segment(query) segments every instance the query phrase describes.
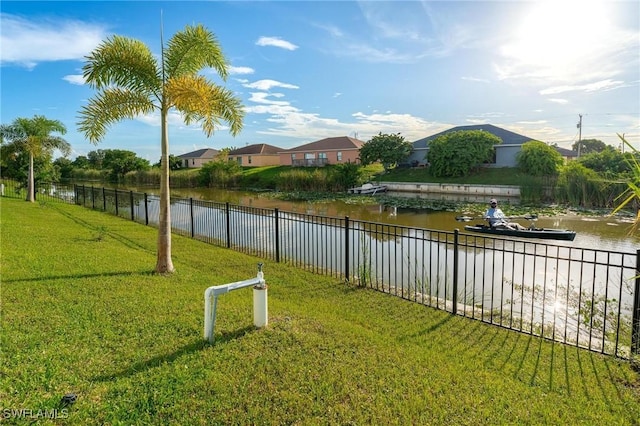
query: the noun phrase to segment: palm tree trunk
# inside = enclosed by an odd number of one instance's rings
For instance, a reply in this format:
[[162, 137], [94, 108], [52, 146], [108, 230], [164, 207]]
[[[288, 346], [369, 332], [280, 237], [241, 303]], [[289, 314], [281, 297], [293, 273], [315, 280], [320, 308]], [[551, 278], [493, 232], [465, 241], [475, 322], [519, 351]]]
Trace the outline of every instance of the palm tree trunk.
[[34, 176], [34, 160], [33, 155], [31, 152], [29, 155], [28, 184], [27, 185], [27, 197], [26, 201], [35, 202]]
[[171, 254], [171, 226], [170, 203], [169, 169], [168, 134], [167, 116], [168, 111], [164, 104], [161, 111], [161, 177], [160, 200], [159, 223], [157, 247], [157, 263], [155, 269], [155, 273], [167, 274], [175, 271], [172, 261]]

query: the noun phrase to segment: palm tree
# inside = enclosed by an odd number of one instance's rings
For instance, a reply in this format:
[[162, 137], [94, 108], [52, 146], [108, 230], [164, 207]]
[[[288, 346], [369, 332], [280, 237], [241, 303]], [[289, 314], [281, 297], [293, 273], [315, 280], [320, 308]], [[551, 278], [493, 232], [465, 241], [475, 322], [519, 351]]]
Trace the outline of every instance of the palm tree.
[[51, 155], [56, 148], [66, 156], [71, 152], [71, 145], [65, 140], [59, 136], [52, 135], [54, 132], [62, 134], [66, 134], [66, 128], [59, 120], [50, 120], [43, 116], [36, 115], [32, 118], [18, 118], [10, 125], [4, 125], [0, 127], [0, 136], [3, 142], [5, 139], [17, 147], [25, 150], [29, 156], [29, 163], [27, 185], [27, 196], [26, 201], [35, 202], [34, 181], [34, 159], [43, 155]]
[[[631, 204], [635, 199], [636, 207], [640, 202], [640, 163], [638, 155], [640, 152], [635, 148], [625, 139], [623, 135], [617, 134], [623, 144], [628, 146], [631, 150], [629, 157], [626, 157], [632, 171], [632, 178], [627, 183], [628, 187], [626, 191], [621, 194], [618, 198], [619, 202], [617, 207], [613, 210], [611, 214], [614, 214]], [[635, 218], [629, 232], [630, 235], [634, 234], [640, 226], [640, 208], [637, 209]]]
[[171, 257], [171, 228], [169, 175], [168, 112], [174, 108], [182, 113], [185, 124], [199, 123], [207, 137], [212, 135], [222, 120], [229, 124], [231, 134], [235, 136], [242, 130], [244, 111], [240, 101], [228, 90], [208, 80], [198, 73], [205, 67], [213, 68], [225, 82], [228, 74], [228, 65], [218, 41], [213, 34], [201, 25], [187, 27], [173, 36], [165, 47], [161, 37], [162, 54], [159, 62], [145, 44], [138, 40], [117, 35], [107, 39], [88, 56], [83, 71], [85, 81], [98, 92], [80, 112], [79, 130], [94, 144], [102, 140], [109, 125], [124, 119], [130, 119], [159, 110], [161, 122], [161, 170], [160, 209], [156, 273], [172, 273], [174, 269]]

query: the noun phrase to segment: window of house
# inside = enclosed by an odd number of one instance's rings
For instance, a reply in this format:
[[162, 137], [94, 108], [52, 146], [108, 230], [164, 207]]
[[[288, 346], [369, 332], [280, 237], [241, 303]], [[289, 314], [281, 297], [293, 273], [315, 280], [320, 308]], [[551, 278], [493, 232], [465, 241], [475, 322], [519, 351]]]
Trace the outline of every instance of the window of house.
[[308, 159], [315, 159], [315, 153], [311, 152], [313, 153], [305, 153], [305, 157], [303, 158]]
[[242, 156], [240, 156], [236, 158], [237, 163], [240, 165], [242, 165]]
[[326, 159], [327, 157], [326, 153], [322, 152], [318, 154], [318, 158], [322, 159]]
[[296, 159], [296, 154], [294, 153], [291, 154], [291, 159], [292, 161]]
[[337, 161], [342, 161], [342, 152], [338, 151], [337, 154]]
[[252, 156], [248, 156], [248, 164], [252, 164]]

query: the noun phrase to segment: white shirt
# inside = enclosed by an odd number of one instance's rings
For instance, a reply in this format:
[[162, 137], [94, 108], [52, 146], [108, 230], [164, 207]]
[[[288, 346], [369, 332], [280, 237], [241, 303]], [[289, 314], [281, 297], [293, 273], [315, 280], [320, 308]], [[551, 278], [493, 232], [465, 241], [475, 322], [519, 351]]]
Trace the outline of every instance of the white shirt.
[[500, 208], [496, 207], [490, 207], [485, 213], [485, 217], [489, 222], [490, 226], [496, 226], [507, 222], [506, 217]]

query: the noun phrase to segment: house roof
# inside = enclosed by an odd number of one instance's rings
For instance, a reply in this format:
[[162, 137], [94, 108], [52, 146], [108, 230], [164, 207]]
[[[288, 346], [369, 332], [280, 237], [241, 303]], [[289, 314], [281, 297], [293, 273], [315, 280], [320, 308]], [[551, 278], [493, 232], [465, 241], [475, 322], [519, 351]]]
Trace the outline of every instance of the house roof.
[[501, 128], [490, 124], [482, 124], [478, 125], [458, 126], [438, 133], [413, 142], [414, 148], [425, 148], [428, 146], [428, 142], [438, 137], [447, 133], [458, 131], [483, 130], [488, 132], [500, 138], [503, 145], [521, 145], [526, 142], [533, 140], [533, 139]]
[[338, 150], [349, 150], [354, 149], [359, 150], [364, 143], [363, 141], [346, 136], [332, 137], [323, 139], [279, 152], [290, 152], [313, 151]]
[[276, 154], [282, 151], [282, 148], [267, 144], [253, 144], [240, 148], [229, 151], [229, 155], [258, 155], [262, 154], [265, 155], [272, 154]]
[[205, 159], [212, 159], [218, 154], [218, 150], [213, 149], [209, 148], [206, 148], [179, 155], [178, 158], [184, 159], [188, 158]]
[[555, 146], [557, 147], [553, 147], [564, 157], [569, 158], [577, 157], [577, 151], [575, 151], [568, 149], [559, 147]]

